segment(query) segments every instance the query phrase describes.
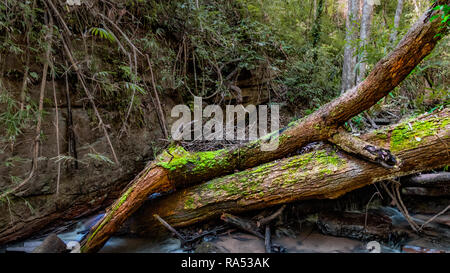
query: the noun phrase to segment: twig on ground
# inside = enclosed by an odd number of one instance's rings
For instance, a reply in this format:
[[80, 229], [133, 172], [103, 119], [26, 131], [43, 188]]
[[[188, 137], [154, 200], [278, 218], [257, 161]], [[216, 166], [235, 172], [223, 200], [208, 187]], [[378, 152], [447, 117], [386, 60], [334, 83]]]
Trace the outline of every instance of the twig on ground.
[[399, 210], [403, 215], [413, 230], [417, 232], [418, 230], [418, 226], [412, 219], [409, 215], [410, 214], [406, 211], [404, 209], [400, 204], [400, 202], [396, 196], [395, 197], [395, 192], [394, 185], [392, 185], [392, 193], [389, 189], [382, 181], [381, 183], [382, 187], [383, 187], [392, 200]]
[[379, 191], [378, 191], [374, 193], [369, 200], [366, 206], [365, 221], [364, 227], [364, 231], [366, 231], [367, 224], [368, 214], [368, 209], [371, 202], [373, 198], [377, 195], [379, 195], [381, 198], [381, 195]]
[[220, 218], [227, 223], [231, 224], [258, 237], [258, 238], [265, 239], [265, 238], [266, 237], [259, 232], [258, 233], [256, 225], [247, 220], [241, 218], [227, 213], [223, 213]]
[[186, 243], [187, 241], [184, 236], [177, 231], [164, 220], [158, 215], [156, 214], [152, 215], [165, 227], [172, 232], [181, 240], [182, 244]]
[[257, 225], [258, 227], [266, 225], [277, 217], [282, 213], [286, 206], [287, 205], [283, 205], [274, 213], [273, 214], [258, 221], [257, 220]]
[[420, 226], [419, 231], [422, 231], [425, 226], [433, 221], [438, 217], [443, 214], [448, 210], [450, 209], [450, 205], [448, 206], [443, 210], [432, 217], [423, 224]]

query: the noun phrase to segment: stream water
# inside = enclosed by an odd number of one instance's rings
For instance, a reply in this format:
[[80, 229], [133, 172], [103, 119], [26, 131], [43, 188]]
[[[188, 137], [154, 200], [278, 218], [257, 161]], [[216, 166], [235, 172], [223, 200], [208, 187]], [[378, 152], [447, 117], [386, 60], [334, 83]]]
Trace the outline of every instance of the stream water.
[[[282, 246], [283, 252], [294, 253], [347, 253], [368, 252], [367, 243], [354, 239], [325, 235], [321, 233], [311, 223], [300, 230], [290, 233], [275, 232], [272, 237], [272, 244]], [[156, 238], [144, 238], [115, 236], [109, 240], [100, 252], [105, 253], [172, 253], [193, 252], [181, 246], [181, 241], [173, 237]], [[228, 233], [220, 236], [211, 236], [202, 238], [204, 243], [212, 244], [217, 252], [244, 253], [265, 253], [264, 241], [252, 235], [241, 232]], [[82, 219], [65, 231], [56, 234], [66, 243], [73, 241], [79, 242], [89, 229], [101, 218], [102, 214]], [[414, 248], [429, 248], [450, 251], [450, 244], [435, 238], [421, 237], [415, 237], [403, 242], [402, 245], [409, 245]], [[31, 239], [4, 246], [0, 252], [31, 252], [46, 238], [44, 237]], [[396, 208], [383, 207], [384, 212], [392, 219], [393, 227], [409, 229], [408, 225], [402, 214]], [[384, 253], [401, 252], [403, 246], [397, 245], [393, 246], [388, 243], [380, 243], [380, 252]], [[449, 236], [450, 230], [442, 225], [434, 224], [434, 231], [438, 234]], [[424, 220], [414, 218], [420, 224]]]

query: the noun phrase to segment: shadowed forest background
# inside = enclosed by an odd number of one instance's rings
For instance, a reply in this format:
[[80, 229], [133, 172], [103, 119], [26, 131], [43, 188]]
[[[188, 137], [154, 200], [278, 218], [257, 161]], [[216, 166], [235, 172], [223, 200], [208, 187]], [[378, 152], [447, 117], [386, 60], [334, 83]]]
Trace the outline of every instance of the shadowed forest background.
[[[193, 105], [194, 96], [202, 97], [205, 104], [280, 105], [281, 128], [302, 119], [363, 81], [379, 61], [395, 48], [397, 44], [434, 1], [424, 0], [383, 0], [379, 1], [357, 0], [194, 0], [178, 1], [102, 0], [90, 1], [30, 0], [20, 1], [6, 0], [0, 2], [0, 245], [14, 242], [76, 223], [78, 219], [101, 212], [116, 200], [129, 183], [149, 162], [171, 145], [170, 129], [175, 119], [169, 113], [176, 104]], [[345, 130], [358, 136], [386, 126], [432, 113], [448, 122], [450, 67], [449, 36], [442, 39], [433, 50], [395, 89], [369, 109], [353, 117], [344, 124]], [[338, 210], [348, 219], [354, 217], [344, 213], [357, 211], [364, 214], [369, 206], [389, 206], [388, 195], [380, 199], [378, 187], [368, 186], [331, 202], [310, 201], [300, 216], [294, 203], [284, 210], [283, 223], [295, 218], [302, 222], [317, 223], [322, 233], [365, 240], [371, 236], [339, 234], [324, 228], [326, 221], [339, 221], [334, 214], [317, 215], [318, 211]], [[434, 215], [449, 205], [448, 183], [435, 190], [444, 193], [404, 198], [407, 207], [419, 215]], [[208, 151], [231, 148], [243, 143], [224, 141], [196, 141], [177, 143], [187, 151]], [[143, 234], [139, 221], [129, 220], [119, 234]], [[448, 213], [444, 215], [445, 237], [437, 248], [449, 250]], [[448, 173], [448, 157], [442, 159], [444, 165], [426, 173]], [[303, 154], [323, 144], [315, 142], [292, 154]], [[420, 133], [430, 128], [421, 128], [414, 137], [422, 139], [435, 133]], [[286, 235], [292, 231], [273, 228]], [[185, 233], [192, 237], [197, 231], [190, 230]]]

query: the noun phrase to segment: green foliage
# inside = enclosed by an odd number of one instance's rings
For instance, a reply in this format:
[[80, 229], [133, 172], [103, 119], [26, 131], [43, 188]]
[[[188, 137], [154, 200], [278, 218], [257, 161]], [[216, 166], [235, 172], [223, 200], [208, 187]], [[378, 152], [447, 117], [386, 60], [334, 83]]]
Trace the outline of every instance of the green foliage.
[[441, 14], [435, 15], [431, 18], [430, 17], [430, 21], [432, 21], [437, 18], [441, 17], [442, 20], [441, 21], [442, 24], [450, 25], [450, 20], [449, 22], [450, 14], [450, 6], [446, 4], [442, 4], [444, 5], [438, 5], [432, 9], [436, 10], [440, 10], [441, 12]]
[[12, 141], [14, 142], [19, 135], [22, 134], [24, 129], [29, 127], [31, 122], [35, 120], [35, 114], [37, 110], [36, 106], [33, 102], [29, 100], [28, 104], [21, 108], [20, 104], [0, 82], [0, 106], [3, 110], [0, 114], [0, 132], [2, 132], [2, 136], [6, 138], [2, 141]]
[[128, 90], [130, 90], [134, 92], [137, 91], [143, 95], [147, 94], [146, 90], [138, 85], [133, 83], [127, 82], [125, 82], [125, 88]]
[[90, 32], [92, 35], [100, 37], [102, 39], [109, 40], [107, 41], [114, 42], [115, 40], [115, 36], [111, 33], [104, 29], [105, 28], [92, 27], [90, 31]]

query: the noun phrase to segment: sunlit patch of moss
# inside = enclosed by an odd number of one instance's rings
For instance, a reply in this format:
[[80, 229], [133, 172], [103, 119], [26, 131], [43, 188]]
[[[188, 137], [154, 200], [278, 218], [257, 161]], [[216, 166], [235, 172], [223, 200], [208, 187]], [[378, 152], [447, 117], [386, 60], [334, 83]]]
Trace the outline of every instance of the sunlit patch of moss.
[[394, 129], [391, 134], [390, 144], [390, 148], [392, 152], [398, 151], [410, 148], [414, 148], [419, 145], [423, 138], [435, 135], [440, 128], [444, 128], [449, 124], [450, 118], [447, 117], [443, 119], [433, 118], [426, 120], [421, 121], [421, 120], [411, 123], [405, 122]]
[[[335, 151], [318, 150], [304, 155], [296, 156], [286, 160], [267, 163], [251, 169], [212, 180], [204, 185], [200, 186], [199, 196], [209, 196], [213, 198], [234, 198], [231, 196], [239, 196], [239, 198], [262, 197], [266, 194], [275, 192], [277, 188], [286, 188], [300, 181], [304, 181], [313, 173], [319, 173], [325, 176], [331, 174], [338, 169], [345, 165], [345, 161], [338, 156]], [[281, 174], [274, 177], [270, 177], [274, 171], [280, 172], [282, 170]], [[269, 184], [266, 185], [267, 178], [272, 179]], [[198, 202], [202, 203], [202, 199], [200, 197]], [[186, 206], [192, 205], [190, 201]], [[203, 202], [208, 202], [206, 197]]]
[[261, 165], [252, 169], [248, 171], [244, 171], [243, 174], [254, 175], [256, 175], [267, 172], [270, 172], [270, 169], [276, 165], [276, 163], [267, 163], [262, 165]]
[[239, 187], [235, 181], [231, 181], [231, 182], [220, 185], [218, 188], [232, 195], [237, 194], [240, 192], [239, 189]]
[[199, 172], [204, 171], [213, 167], [219, 166], [223, 166], [228, 165], [227, 158], [223, 156], [226, 151], [225, 149], [218, 150], [214, 151], [196, 152], [192, 152], [186, 151], [182, 146], [177, 146], [168, 148], [159, 158], [157, 165], [172, 171], [182, 168], [186, 168], [188, 164], [192, 166], [191, 171], [195, 172]]
[[264, 181], [264, 177], [268, 175], [271, 170], [277, 163], [267, 163], [257, 167], [234, 174], [212, 180], [205, 184], [206, 185], [201, 186], [200, 191], [204, 191], [212, 193], [213, 196], [220, 196], [220, 192], [227, 195], [238, 195], [248, 196], [257, 192], [259, 192], [260, 184]]
[[280, 180], [275, 182], [280, 184], [283, 186], [288, 186], [307, 179], [308, 175], [318, 169], [319, 173], [324, 176], [328, 174], [332, 174], [335, 170], [345, 165], [345, 161], [338, 156], [335, 151], [318, 150], [318, 151], [313, 152], [292, 158], [290, 161], [283, 165], [282, 169], [286, 171], [285, 172]]
[[384, 131], [379, 130], [375, 131], [375, 134], [378, 139], [384, 140], [388, 139], [388, 137], [385, 131]]
[[297, 157], [294, 157], [282, 166], [281, 169], [283, 170], [296, 168], [297, 170], [302, 167], [307, 166], [310, 162], [314, 160], [314, 161], [323, 165], [331, 164], [337, 166], [343, 162], [337, 155], [335, 151], [328, 152], [324, 150], [319, 150], [317, 151], [301, 155]]

